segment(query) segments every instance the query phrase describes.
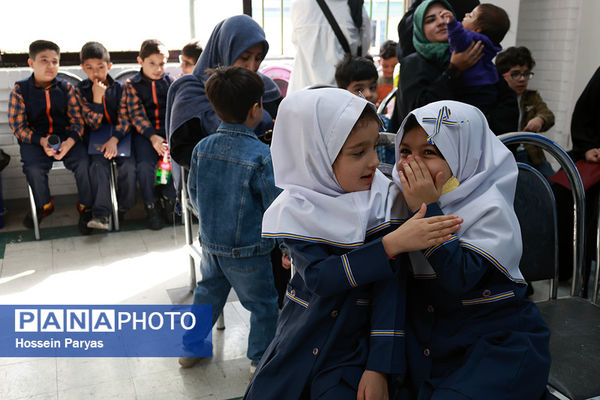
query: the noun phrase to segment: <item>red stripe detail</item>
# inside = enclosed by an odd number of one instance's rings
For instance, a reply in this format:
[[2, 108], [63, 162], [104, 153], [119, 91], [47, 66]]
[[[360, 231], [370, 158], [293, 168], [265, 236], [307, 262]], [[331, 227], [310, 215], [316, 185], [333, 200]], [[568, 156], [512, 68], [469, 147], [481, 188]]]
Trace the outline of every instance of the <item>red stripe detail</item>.
[[155, 81], [152, 81], [152, 91], [153, 101], [156, 107], [155, 110], [155, 126], [156, 130], [160, 130], [159, 111], [159, 107], [156, 90], [156, 86]]
[[112, 125], [112, 123], [106, 107], [105, 98], [105, 97], [103, 94], [102, 100], [104, 109], [104, 113], [106, 118], [108, 122], [108, 123]]
[[46, 107], [46, 112], [48, 119], [49, 123], [49, 127], [48, 134], [49, 135], [53, 133], [53, 120], [51, 116], [51, 102], [50, 98], [49, 89], [45, 89]]

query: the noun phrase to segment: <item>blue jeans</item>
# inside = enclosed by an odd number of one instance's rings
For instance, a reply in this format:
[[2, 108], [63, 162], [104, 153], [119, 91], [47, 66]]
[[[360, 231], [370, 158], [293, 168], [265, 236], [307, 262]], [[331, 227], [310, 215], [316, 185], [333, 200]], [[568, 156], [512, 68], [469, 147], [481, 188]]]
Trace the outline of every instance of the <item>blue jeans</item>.
[[214, 255], [203, 249], [200, 267], [201, 279], [195, 288], [193, 304], [212, 305], [213, 325], [222, 311], [231, 287], [233, 287], [242, 305], [251, 312], [247, 356], [256, 365], [274, 336], [278, 317], [278, 296], [274, 283], [270, 258], [270, 254], [251, 257], [236, 258]]

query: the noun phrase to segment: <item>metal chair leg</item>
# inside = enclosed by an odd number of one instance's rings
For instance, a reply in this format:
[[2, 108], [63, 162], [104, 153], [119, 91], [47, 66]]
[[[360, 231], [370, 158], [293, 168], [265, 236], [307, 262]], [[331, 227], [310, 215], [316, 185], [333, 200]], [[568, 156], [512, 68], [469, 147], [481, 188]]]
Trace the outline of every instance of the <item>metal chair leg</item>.
[[116, 187], [116, 163], [113, 159], [110, 164], [110, 194], [112, 206], [112, 214], [113, 226], [115, 231], [119, 231], [120, 228], [118, 210], [118, 203]]
[[34, 235], [36, 240], [40, 240], [40, 233], [37, 213], [37, 209], [31, 186], [29, 184], [28, 186], [29, 196], [32, 218], [34, 230]]
[[222, 311], [217, 320], [215, 325], [218, 330], [223, 330], [225, 329], [224, 312]]

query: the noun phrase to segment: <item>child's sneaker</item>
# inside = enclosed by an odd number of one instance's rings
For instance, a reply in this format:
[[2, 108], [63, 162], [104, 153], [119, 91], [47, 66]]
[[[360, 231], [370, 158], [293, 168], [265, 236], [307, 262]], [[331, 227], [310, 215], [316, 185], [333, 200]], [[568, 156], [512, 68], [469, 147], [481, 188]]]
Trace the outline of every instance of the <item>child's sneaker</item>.
[[95, 229], [110, 230], [110, 221], [108, 216], [95, 216], [87, 223], [87, 227], [90, 228]]
[[177, 360], [182, 368], [190, 368], [194, 366], [199, 362], [205, 358], [202, 357], [181, 357]]
[[163, 228], [164, 224], [163, 218], [161, 216], [157, 206], [158, 201], [155, 203], [150, 203], [145, 205], [147, 216], [147, 221], [149, 229], [154, 230], [159, 230]]
[[[42, 208], [37, 209], [38, 224], [41, 223], [42, 219], [47, 216], [51, 214], [54, 210], [53, 202], [53, 198], [51, 198], [49, 203], [45, 204]], [[31, 211], [28, 211], [23, 221], [24, 226], [29, 229], [33, 229], [33, 217]]]
[[79, 219], [78, 226], [79, 230], [82, 235], [89, 235], [91, 232], [91, 228], [88, 227], [88, 224], [92, 218], [92, 211], [91, 207], [87, 207], [78, 202], [77, 207], [79, 214]]

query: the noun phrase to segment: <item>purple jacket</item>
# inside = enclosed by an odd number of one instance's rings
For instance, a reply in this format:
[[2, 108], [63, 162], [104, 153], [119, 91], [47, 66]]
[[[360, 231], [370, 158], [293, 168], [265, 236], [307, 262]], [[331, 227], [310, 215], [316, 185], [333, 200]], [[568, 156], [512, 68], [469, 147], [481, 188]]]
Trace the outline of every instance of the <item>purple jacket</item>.
[[497, 70], [492, 60], [502, 49], [502, 47], [493, 43], [487, 36], [479, 33], [464, 29], [460, 22], [454, 20], [447, 24], [449, 43], [451, 52], [461, 52], [467, 49], [472, 42], [481, 40], [484, 46], [483, 53], [483, 57], [473, 66], [461, 74], [461, 82], [463, 86], [474, 86], [489, 85], [497, 83], [499, 79]]

